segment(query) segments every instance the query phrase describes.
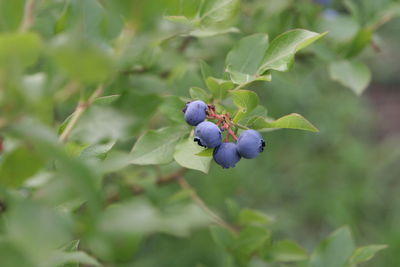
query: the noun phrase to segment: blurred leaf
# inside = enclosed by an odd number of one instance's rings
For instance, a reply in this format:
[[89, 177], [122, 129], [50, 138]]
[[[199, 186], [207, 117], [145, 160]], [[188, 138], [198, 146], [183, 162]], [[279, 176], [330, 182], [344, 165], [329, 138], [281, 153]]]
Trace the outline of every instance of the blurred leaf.
[[46, 263], [44, 263], [44, 266], [49, 266], [47, 267], [56, 266], [65, 266], [63, 267], [71, 266], [71, 263], [74, 263], [79, 264], [75, 266], [85, 265], [96, 266], [101, 266], [101, 265], [96, 259], [89, 255], [85, 252], [81, 251], [66, 252], [60, 251], [54, 252], [51, 256], [50, 260]]
[[230, 33], [238, 33], [239, 31], [239, 29], [232, 27], [231, 28], [221, 29], [199, 29], [193, 30], [188, 34], [195, 37], [200, 38], [212, 37], [218, 35]]
[[[106, 141], [114, 141], [121, 138], [129, 136], [129, 127], [132, 123], [132, 120], [129, 116], [118, 111], [114, 108], [106, 105], [93, 105], [83, 114], [73, 130], [69, 140], [74, 140], [90, 144], [94, 144]], [[62, 128], [64, 126], [63, 122]]]
[[273, 261], [278, 262], [292, 262], [303, 261], [308, 259], [308, 255], [304, 248], [301, 247], [301, 246], [294, 242], [289, 240], [283, 240], [285, 241], [280, 241], [276, 243], [271, 247], [271, 251], [269, 251], [270, 255], [271, 256]]
[[321, 20], [318, 26], [318, 30], [325, 32], [329, 32], [326, 37], [327, 38], [337, 43], [340, 42], [346, 42], [352, 39], [357, 33], [360, 27], [355, 19], [347, 14], [343, 14], [339, 13], [334, 16], [329, 16], [325, 15]]
[[366, 89], [370, 82], [371, 78], [371, 74], [369, 68], [364, 64], [360, 62], [352, 61], [338, 61], [330, 64], [329, 68], [329, 72], [332, 79], [337, 81], [346, 87], [351, 89], [355, 94], [359, 95]]
[[342, 227], [334, 232], [328, 237], [323, 241], [320, 244], [316, 250], [312, 253], [310, 260], [310, 267], [343, 267], [346, 263], [353, 253], [355, 249], [355, 245], [352, 237], [350, 229], [347, 227]]
[[171, 120], [172, 121], [177, 122], [181, 125], [185, 123], [184, 117], [184, 113], [182, 111], [185, 107], [186, 106], [186, 102], [181, 99], [180, 97], [174, 96], [168, 96], [164, 98], [164, 102], [159, 108], [160, 112], [167, 116], [167, 118]]
[[0, 29], [4, 32], [8, 31], [10, 32], [16, 30], [20, 25], [23, 15], [25, 0], [15, 0], [11, 1], [4, 0], [0, 1]]
[[233, 97], [233, 101], [234, 103], [239, 109], [234, 118], [234, 122], [238, 122], [239, 121], [247, 114], [254, 110], [257, 106], [259, 102], [259, 100], [258, 96], [255, 92], [247, 90], [233, 90], [229, 92]]
[[234, 253], [235, 257], [237, 257], [241, 262], [246, 261], [250, 258], [250, 256], [258, 252], [270, 238], [272, 233], [268, 230], [263, 227], [252, 225], [254, 226], [248, 226], [241, 230], [237, 238], [230, 247]]
[[87, 45], [84, 47], [75, 47], [70, 44], [65, 44], [60, 46], [59, 46], [52, 51], [53, 58], [57, 64], [70, 78], [79, 80], [84, 83], [93, 84], [102, 82], [112, 75], [113, 68], [113, 64], [109, 53], [93, 46]]
[[94, 100], [93, 104], [104, 105], [108, 105], [113, 103], [119, 99], [120, 95], [108, 95], [110, 96], [105, 96], [99, 97]]
[[360, 30], [359, 31], [349, 43], [348, 46], [346, 56], [347, 58], [351, 58], [356, 56], [363, 51], [365, 47], [366, 47], [371, 43], [373, 36], [373, 29], [368, 28], [364, 28]]
[[8, 186], [17, 187], [23, 184], [25, 180], [34, 175], [37, 171], [43, 167], [44, 161], [42, 157], [35, 151], [31, 148], [21, 146], [10, 152], [5, 155], [0, 165], [0, 183]]
[[157, 130], [158, 131], [153, 130], [149, 131], [138, 139], [133, 148], [131, 154], [131, 163], [139, 165], [160, 164], [165, 164], [170, 162], [173, 158], [175, 147], [181, 138], [186, 134], [185, 128], [179, 127], [168, 127]]
[[323, 37], [326, 33], [319, 34], [317, 33], [301, 29], [296, 29], [284, 33], [279, 36], [272, 41], [269, 46], [262, 61], [261, 65], [258, 71], [258, 74], [264, 74], [267, 70], [287, 71], [293, 63], [295, 54], [300, 50], [310, 45], [314, 42]]
[[169, 21], [185, 24], [190, 25], [188, 26], [193, 26], [193, 21], [190, 19], [184, 16], [164, 16], [163, 18]]
[[209, 77], [206, 79], [206, 83], [208, 88], [212, 93], [213, 97], [217, 99], [224, 99], [227, 95], [229, 90], [233, 89], [234, 85], [231, 81], [218, 79], [213, 77]]
[[292, 114], [286, 115], [276, 120], [272, 121], [268, 119], [261, 117], [256, 117], [250, 121], [248, 126], [254, 129], [259, 129], [259, 130], [271, 128], [284, 129], [282, 128], [289, 129], [293, 129], [304, 130], [314, 132], [319, 132], [319, 130], [307, 120], [299, 114], [293, 113]]
[[199, 227], [203, 227], [210, 223], [210, 220], [204, 212], [197, 206], [193, 204], [178, 206], [170, 212], [163, 213], [146, 200], [132, 200], [131, 201], [110, 206], [103, 215], [100, 224], [100, 230], [105, 233], [121, 234], [123, 235], [135, 233], [140, 234], [147, 234], [155, 232], [163, 232], [179, 236], [184, 236], [190, 233], [191, 229]]
[[376, 253], [382, 250], [387, 248], [387, 245], [370, 245], [368, 246], [360, 247], [355, 250], [350, 258], [349, 262], [350, 266], [355, 266], [360, 263], [368, 261], [374, 257]]
[[274, 220], [266, 214], [260, 211], [245, 208], [240, 212], [239, 217], [239, 223], [242, 225], [256, 224], [265, 225], [269, 224]]
[[37, 34], [33, 33], [0, 33], [0, 68], [11, 68], [18, 67], [23, 68], [28, 67], [36, 63], [40, 54], [41, 50], [42, 44], [41, 40]]
[[210, 226], [210, 232], [213, 239], [216, 244], [220, 247], [224, 249], [225, 249], [229, 248], [234, 240], [234, 236], [228, 229], [218, 226]]
[[206, 102], [207, 104], [208, 100], [209, 102], [210, 96], [204, 89], [197, 87], [191, 87], [189, 91], [190, 95], [193, 100], [202, 100]]
[[[8, 238], [17, 247], [26, 253], [30, 259], [37, 263], [40, 263], [47, 259], [50, 254], [68, 240], [70, 236], [70, 226], [66, 216], [64, 216], [51, 209], [26, 200], [22, 201], [16, 200], [10, 208], [10, 212], [7, 219], [8, 220], [6, 233]], [[38, 240], [40, 240], [40, 245], [37, 244]]]
[[194, 142], [191, 137], [189, 139], [185, 139], [180, 142], [177, 146], [174, 154], [174, 158], [177, 163], [183, 167], [187, 168], [201, 171], [205, 173], [208, 173], [212, 157], [203, 157], [196, 154], [201, 153], [204, 149]]
[[208, 64], [206, 64], [208, 63], [202, 60], [200, 60], [200, 71], [203, 79], [205, 82], [208, 77], [212, 77], [213, 76], [213, 72], [211, 68]]
[[200, 15], [200, 23], [202, 27], [210, 27], [214, 28], [227, 27], [234, 21], [236, 15], [238, 14], [240, 2], [239, 0], [217, 0], [207, 9], [206, 9], [204, 13]]
[[2, 239], [0, 239], [0, 252], [1, 262], [2, 266], [11, 266], [9, 267], [17, 266], [32, 267], [36, 267], [36, 266], [28, 256], [24, 254], [24, 250], [23, 252], [10, 242]]
[[248, 36], [241, 39], [237, 45], [228, 53], [226, 60], [226, 70], [230, 75], [233, 82], [237, 84], [246, 84], [261, 78], [258, 74], [258, 68], [259, 68], [269, 44], [268, 35], [260, 33]]
[[92, 158], [104, 159], [109, 151], [110, 150], [111, 150], [115, 143], [115, 141], [113, 141], [103, 144], [98, 144], [92, 145], [86, 148], [81, 152], [80, 157], [80, 158], [87, 159], [94, 159]]

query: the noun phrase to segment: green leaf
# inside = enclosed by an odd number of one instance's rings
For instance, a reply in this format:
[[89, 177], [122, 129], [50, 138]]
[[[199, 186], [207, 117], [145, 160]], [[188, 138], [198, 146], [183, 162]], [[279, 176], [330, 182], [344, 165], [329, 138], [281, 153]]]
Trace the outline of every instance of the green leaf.
[[369, 28], [364, 28], [358, 31], [358, 32], [350, 42], [349, 42], [346, 55], [346, 58], [351, 58], [356, 56], [364, 50], [364, 48], [370, 44], [372, 40], [374, 32], [373, 29]]
[[203, 79], [205, 82], [207, 78], [213, 76], [213, 72], [212, 69], [207, 62], [206, 62], [202, 60], [200, 60], [200, 71]]
[[9, 32], [17, 30], [21, 23], [21, 21], [23, 17], [25, 0], [14, 0], [12, 1], [0, 1], [0, 27], [2, 31], [7, 31]]
[[260, 211], [256, 210], [248, 209], [246, 208], [241, 211], [239, 215], [239, 222], [241, 225], [256, 224], [265, 225], [269, 224], [274, 220], [266, 214]]
[[321, 34], [301, 29], [296, 29], [284, 33], [279, 36], [272, 41], [267, 50], [263, 59], [260, 67], [257, 74], [264, 74], [267, 70], [287, 71], [293, 63], [295, 54], [300, 50], [308, 46], [317, 40], [323, 37], [326, 33]]
[[218, 226], [210, 226], [210, 229], [211, 235], [215, 243], [220, 247], [224, 249], [226, 249], [231, 246], [234, 239], [234, 235], [228, 229]]
[[197, 29], [190, 32], [189, 35], [192, 36], [199, 38], [203, 38], [230, 33], [238, 33], [239, 31], [240, 30], [234, 27], [230, 27], [232, 28], [217, 29], [211, 28], [201, 29]]
[[121, 96], [119, 95], [108, 95], [110, 96], [105, 96], [99, 97], [94, 100], [93, 104], [102, 105], [108, 105], [113, 103]]
[[208, 88], [212, 93], [213, 97], [217, 99], [224, 99], [227, 95], [229, 90], [233, 89], [234, 88], [234, 84], [231, 81], [218, 79], [213, 77], [209, 77], [206, 79], [206, 83]]
[[210, 165], [212, 158], [210, 157], [203, 157], [196, 154], [201, 153], [204, 149], [194, 142], [192, 138], [190, 138], [181, 141], [177, 146], [174, 154], [174, 158], [177, 163], [183, 167], [187, 168], [201, 171], [205, 173], [208, 173]]
[[80, 155], [80, 158], [88, 159], [92, 159], [96, 158], [100, 159], [104, 159], [109, 151], [111, 150], [115, 143], [115, 141], [113, 141], [103, 144], [95, 144], [88, 147], [83, 150]]
[[85, 252], [81, 251], [77, 251], [69, 252], [58, 251], [58, 252], [52, 254], [48, 263], [45, 263], [44, 266], [58, 266], [66, 264], [77, 263], [84, 265], [97, 266], [101, 266], [101, 265], [96, 259], [89, 255]]
[[90, 84], [99, 83], [105, 81], [112, 74], [113, 66], [111, 58], [108, 52], [102, 50], [94, 46], [88, 45], [84, 47], [75, 47], [72, 45], [63, 44], [52, 51], [52, 56], [54, 60], [63, 72], [71, 78], [76, 79], [82, 82]]
[[249, 122], [249, 127], [255, 129], [259, 130], [272, 128], [281, 129], [293, 129], [304, 130], [314, 132], [319, 132], [319, 130], [307, 120], [299, 114], [293, 113], [292, 114], [286, 115], [276, 120], [270, 120], [263, 117], [257, 117], [253, 119]]
[[278, 262], [290, 262], [303, 261], [308, 259], [308, 255], [304, 248], [301, 247], [301, 246], [294, 242], [289, 240], [283, 240], [285, 241], [280, 241], [276, 243], [272, 246], [271, 251], [269, 252], [271, 257], [273, 261]]
[[213, 153], [214, 149], [212, 148], [208, 148], [203, 150], [198, 153], [196, 153], [197, 156], [206, 157], [212, 157], [213, 155]]
[[217, 0], [207, 9], [206, 9], [204, 13], [200, 15], [200, 23], [202, 27], [210, 27], [214, 28], [229, 27], [232, 23], [238, 13], [239, 9], [240, 1], [238, 0]]
[[[237, 84], [244, 84], [249, 83], [258, 79], [264, 79], [258, 75], [258, 70], [269, 43], [268, 39], [268, 35], [261, 33], [252, 35], [248, 36], [241, 39], [237, 45], [228, 53], [226, 60], [226, 70], [230, 75], [233, 82]], [[264, 77], [265, 81], [269, 78]]]
[[174, 96], [168, 96], [164, 98], [164, 102], [159, 108], [160, 112], [167, 116], [171, 121], [176, 122], [182, 125], [183, 124], [185, 123], [184, 116], [183, 112], [182, 111], [185, 107], [186, 106], [186, 102], [181, 99], [180, 97]]
[[258, 117], [266, 117], [267, 115], [267, 110], [264, 106], [260, 105], [258, 105], [254, 110], [249, 113], [247, 113], [245, 117], [240, 120], [239, 122], [244, 125], [248, 125], [251, 121]]
[[234, 103], [239, 109], [234, 118], [234, 122], [237, 122], [243, 118], [247, 114], [254, 110], [257, 106], [259, 102], [259, 100], [258, 96], [255, 92], [247, 90], [232, 90], [234, 91], [230, 91], [230, 93], [233, 97], [233, 101]]
[[41, 50], [42, 42], [38, 35], [34, 33], [4, 33], [0, 35], [0, 68], [9, 68], [18, 67], [23, 68], [28, 67], [36, 63], [39, 57]]
[[164, 16], [163, 18], [166, 20], [173, 22], [184, 24], [191, 26], [193, 26], [193, 21], [185, 16]]
[[168, 127], [157, 130], [153, 130], [149, 131], [138, 139], [133, 148], [131, 154], [131, 163], [139, 165], [160, 164], [164, 164], [168, 163], [172, 161], [176, 145], [182, 137], [182, 136], [186, 134], [185, 128], [179, 127]]
[[387, 245], [370, 245], [368, 246], [360, 247], [355, 250], [352, 255], [349, 261], [350, 266], [356, 265], [360, 263], [368, 261], [373, 258], [376, 253], [382, 250], [387, 248]]
[[355, 250], [355, 246], [350, 229], [347, 227], [343, 227], [333, 232], [329, 237], [322, 241], [316, 250], [312, 253], [310, 261], [310, 267], [343, 267], [349, 259]]
[[28, 147], [19, 147], [14, 150], [4, 155], [0, 167], [0, 183], [10, 186], [15, 187], [19, 186], [23, 184], [25, 180], [34, 175], [37, 171], [43, 167], [44, 162], [41, 156], [37, 152], [32, 149]]
[[248, 260], [251, 255], [259, 251], [263, 247], [266, 242], [270, 240], [271, 235], [270, 231], [263, 227], [252, 225], [253, 226], [248, 226], [241, 230], [237, 239], [233, 242], [232, 247], [232, 251], [236, 254], [234, 255], [240, 259], [238, 260], [244, 261]]
[[331, 63], [329, 67], [329, 72], [332, 79], [337, 81], [346, 87], [351, 89], [355, 94], [360, 95], [366, 89], [369, 84], [371, 80], [371, 74], [369, 68], [364, 64], [360, 62], [353, 61], [349, 61], [340, 61]]
[[191, 98], [195, 100], [202, 100], [206, 102], [207, 103], [210, 98], [210, 96], [204, 89], [197, 87], [191, 87], [189, 91]]

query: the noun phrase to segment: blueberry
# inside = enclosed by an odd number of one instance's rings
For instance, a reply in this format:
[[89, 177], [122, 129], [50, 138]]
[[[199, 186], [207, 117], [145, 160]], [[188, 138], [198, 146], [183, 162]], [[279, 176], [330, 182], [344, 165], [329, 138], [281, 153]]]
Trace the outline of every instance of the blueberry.
[[207, 111], [208, 107], [207, 104], [200, 100], [195, 101], [191, 102], [188, 103], [183, 111], [185, 114], [185, 119], [187, 123], [193, 126], [195, 126], [204, 121], [207, 115]]
[[229, 142], [225, 142], [227, 143], [222, 143], [221, 145], [214, 149], [213, 156], [213, 157], [217, 164], [221, 165], [224, 168], [228, 168], [235, 167], [236, 163], [240, 160], [241, 157], [237, 151], [237, 146], [235, 143]]
[[221, 143], [222, 136], [220, 128], [215, 124], [211, 122], [207, 121], [198, 124], [195, 130], [195, 137], [194, 141], [198, 143], [201, 147], [202, 146], [209, 148], [214, 148], [220, 145]]
[[265, 146], [265, 142], [262, 137], [260, 133], [254, 130], [247, 130], [243, 132], [242, 132], [238, 139], [237, 144], [238, 153], [243, 157], [249, 159], [257, 157], [259, 153], [263, 151]]

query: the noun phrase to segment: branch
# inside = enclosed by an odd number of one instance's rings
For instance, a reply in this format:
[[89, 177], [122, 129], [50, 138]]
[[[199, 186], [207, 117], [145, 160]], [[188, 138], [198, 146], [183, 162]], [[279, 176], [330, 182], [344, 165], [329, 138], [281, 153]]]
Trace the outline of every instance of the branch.
[[187, 36], [187, 38], [186, 36], [180, 45], [178, 49], [178, 51], [182, 53], [183, 52], [187, 49], [190, 43], [194, 40], [196, 39], [192, 36]]
[[7, 206], [5, 202], [1, 200], [0, 201], [0, 214], [6, 211], [7, 210]]
[[98, 97], [103, 93], [103, 87], [101, 84], [92, 94], [87, 101], [80, 101], [77, 106], [74, 112], [73, 113], [72, 117], [68, 123], [65, 129], [60, 136], [59, 139], [62, 142], [66, 142], [70, 135], [75, 125], [76, 125], [80, 118], [86, 110], [86, 109], [90, 107], [91, 105], [96, 99]]
[[215, 223], [229, 230], [234, 233], [238, 233], [240, 230], [239, 228], [228, 223], [224, 221], [221, 217], [211, 210], [199, 196], [196, 192], [188, 183], [181, 174], [177, 179], [178, 182], [181, 187], [182, 188], [189, 191], [192, 199], [196, 203], [212, 218]]
[[181, 177], [182, 177], [184, 173], [186, 173], [188, 169], [185, 168], [181, 168], [176, 172], [164, 177], [159, 178], [156, 183], [159, 185], [167, 184], [171, 182], [173, 182], [177, 180]]
[[[234, 233], [237, 233], [241, 230], [236, 226], [232, 225], [228, 223], [208, 207], [205, 203], [196, 192], [188, 183], [184, 178], [183, 175], [185, 173], [189, 170], [185, 168], [180, 168], [179, 170], [171, 174], [164, 177], [159, 178], [155, 183], [159, 186], [165, 185], [177, 181], [182, 189], [188, 190], [193, 201], [204, 210], [207, 215], [210, 216], [215, 223], [229, 230]], [[135, 195], [139, 195], [145, 193], [145, 189], [139, 185], [135, 185], [130, 187], [131, 192]], [[108, 201], [110, 204], [119, 200], [119, 196], [112, 196]]]
[[23, 19], [22, 19], [20, 27], [20, 31], [25, 32], [27, 31], [34, 25], [35, 21], [35, 12], [36, 0], [26, 0], [25, 6], [24, 9]]

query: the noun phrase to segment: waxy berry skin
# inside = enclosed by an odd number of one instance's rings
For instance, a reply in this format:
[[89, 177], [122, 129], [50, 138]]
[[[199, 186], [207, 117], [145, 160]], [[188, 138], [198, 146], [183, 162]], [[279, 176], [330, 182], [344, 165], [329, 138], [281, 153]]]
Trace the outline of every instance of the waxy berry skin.
[[222, 134], [220, 128], [215, 124], [211, 122], [207, 121], [198, 124], [195, 130], [195, 137], [194, 141], [198, 143], [201, 146], [209, 148], [214, 148], [220, 145], [221, 144]]
[[235, 167], [236, 163], [241, 159], [241, 157], [237, 151], [237, 146], [235, 143], [229, 142], [225, 142], [227, 143], [222, 143], [221, 145], [214, 149], [213, 156], [215, 162], [224, 168], [231, 168]]
[[263, 138], [260, 133], [254, 130], [247, 130], [243, 132], [242, 132], [238, 139], [237, 144], [237, 148], [238, 152], [243, 158], [250, 159], [257, 157], [264, 149], [265, 145], [265, 142]]
[[207, 111], [208, 107], [207, 104], [200, 100], [199, 100], [188, 103], [183, 111], [185, 113], [184, 118], [185, 116], [185, 120], [189, 125], [196, 126], [200, 123], [204, 121], [207, 115]]

